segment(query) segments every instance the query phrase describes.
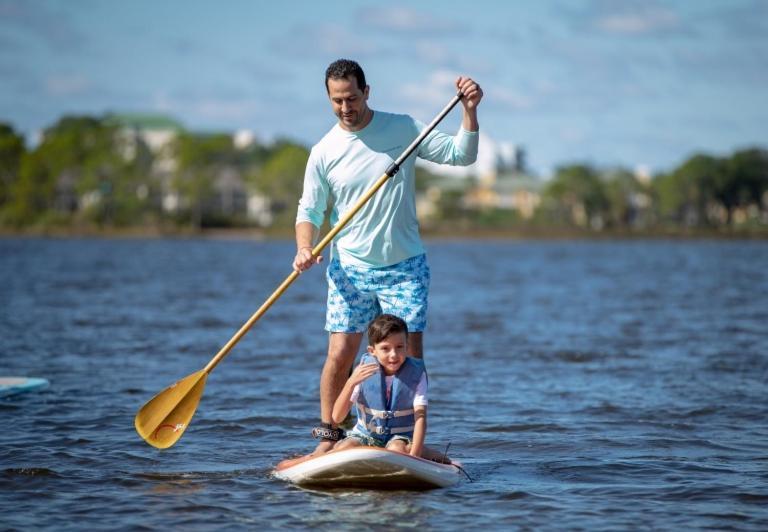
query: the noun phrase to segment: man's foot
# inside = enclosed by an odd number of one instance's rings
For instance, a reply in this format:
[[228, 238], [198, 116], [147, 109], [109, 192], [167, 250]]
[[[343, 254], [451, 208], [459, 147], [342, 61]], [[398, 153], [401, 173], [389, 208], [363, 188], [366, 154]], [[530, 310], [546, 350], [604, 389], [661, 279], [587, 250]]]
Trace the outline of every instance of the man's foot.
[[315, 456], [324, 454], [332, 450], [335, 444], [346, 437], [343, 429], [335, 428], [329, 423], [321, 422], [319, 426], [312, 429], [312, 436], [321, 440], [318, 444], [315, 450], [311, 454], [311, 456]]

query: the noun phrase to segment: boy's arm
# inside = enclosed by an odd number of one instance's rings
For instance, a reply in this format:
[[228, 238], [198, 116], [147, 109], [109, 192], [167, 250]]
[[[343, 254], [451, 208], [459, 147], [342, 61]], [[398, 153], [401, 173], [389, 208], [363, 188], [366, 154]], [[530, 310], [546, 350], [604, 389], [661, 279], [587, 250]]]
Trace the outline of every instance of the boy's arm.
[[350, 377], [345, 384], [340, 394], [334, 404], [332, 415], [332, 420], [334, 424], [338, 424], [342, 422], [350, 411], [351, 405], [350, 399], [352, 395], [355, 385]]
[[368, 378], [379, 370], [379, 366], [376, 362], [372, 363], [358, 365], [347, 380], [340, 394], [334, 404], [332, 414], [332, 420], [334, 424], [341, 423], [349, 412], [351, 405], [350, 400], [353, 392], [356, 385]]
[[420, 406], [415, 408], [414, 412], [415, 422], [413, 437], [413, 439], [411, 444], [410, 455], [420, 457], [423, 450], [427, 425], [427, 406]]

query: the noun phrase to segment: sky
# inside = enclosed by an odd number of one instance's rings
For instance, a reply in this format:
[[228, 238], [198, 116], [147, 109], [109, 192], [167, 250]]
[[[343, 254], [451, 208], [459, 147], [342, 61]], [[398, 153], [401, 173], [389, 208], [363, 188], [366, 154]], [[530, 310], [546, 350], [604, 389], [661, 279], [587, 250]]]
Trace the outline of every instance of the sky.
[[[369, 104], [374, 110], [407, 113], [426, 123], [453, 97], [455, 77], [466, 74], [479, 82], [486, 94], [479, 108], [480, 128], [488, 142], [511, 143], [525, 149], [530, 171], [546, 177], [559, 165], [582, 162], [604, 167], [644, 168], [654, 173], [672, 169], [696, 152], [726, 155], [739, 148], [768, 145], [768, 0], [554, 0], [373, 2], [345, 0], [301, 1], [101, 0], [0, 0], [0, 119], [32, 139], [64, 115], [136, 112], [170, 115], [192, 131], [231, 131], [250, 129], [263, 141], [285, 136], [311, 147], [335, 122], [323, 86], [325, 67], [339, 57], [355, 59], [363, 66], [371, 89]], [[454, 132], [461, 122], [456, 110], [439, 127]]]

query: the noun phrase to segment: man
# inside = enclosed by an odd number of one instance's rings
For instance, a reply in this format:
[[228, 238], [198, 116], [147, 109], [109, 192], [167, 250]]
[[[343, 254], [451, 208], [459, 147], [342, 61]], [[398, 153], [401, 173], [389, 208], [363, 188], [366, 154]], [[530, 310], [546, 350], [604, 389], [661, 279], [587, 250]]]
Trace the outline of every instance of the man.
[[[321, 453], [329, 451], [341, 435], [332, 425], [333, 405], [347, 379], [367, 326], [372, 319], [383, 312], [399, 316], [407, 323], [409, 332], [408, 356], [423, 358], [423, 334], [426, 323], [429, 270], [420, 238], [415, 206], [415, 156], [441, 164], [468, 165], [476, 161], [478, 142], [477, 107], [483, 96], [482, 88], [470, 78], [458, 77], [456, 87], [464, 94], [462, 127], [455, 137], [434, 131], [427, 136], [416, 151], [401, 165], [400, 170], [362, 208], [334, 240], [327, 272], [328, 296], [326, 327], [330, 334], [327, 358], [322, 371], [320, 386], [322, 426], [312, 433], [323, 438], [315, 452]], [[374, 111], [368, 105], [370, 90], [361, 67], [354, 61], [339, 59], [326, 69], [325, 81], [327, 93], [338, 122], [311, 150], [305, 174], [303, 193], [299, 203], [296, 224], [297, 253], [293, 263], [294, 270], [300, 273], [322, 261], [322, 257], [313, 258], [311, 253], [329, 202], [334, 204], [329, 218], [332, 226], [362, 196], [426, 126], [408, 116]]]

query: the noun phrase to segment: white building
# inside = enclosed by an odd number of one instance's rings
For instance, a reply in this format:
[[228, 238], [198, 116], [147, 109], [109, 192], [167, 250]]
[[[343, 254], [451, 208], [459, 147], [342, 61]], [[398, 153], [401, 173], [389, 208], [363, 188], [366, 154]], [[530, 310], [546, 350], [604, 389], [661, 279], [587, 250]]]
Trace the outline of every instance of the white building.
[[[526, 171], [525, 151], [521, 147], [509, 142], [497, 142], [481, 131], [480, 135], [477, 161], [468, 167], [452, 167], [419, 160], [419, 164], [432, 173], [450, 178], [473, 178], [474, 184], [464, 195], [464, 204], [471, 208], [491, 208], [517, 210], [523, 218], [530, 218], [540, 202], [543, 182]], [[437, 190], [428, 190], [422, 202], [422, 212], [431, 212], [428, 203], [441, 195], [439, 189], [447, 187], [451, 188], [452, 184], [448, 182], [436, 185]]]

